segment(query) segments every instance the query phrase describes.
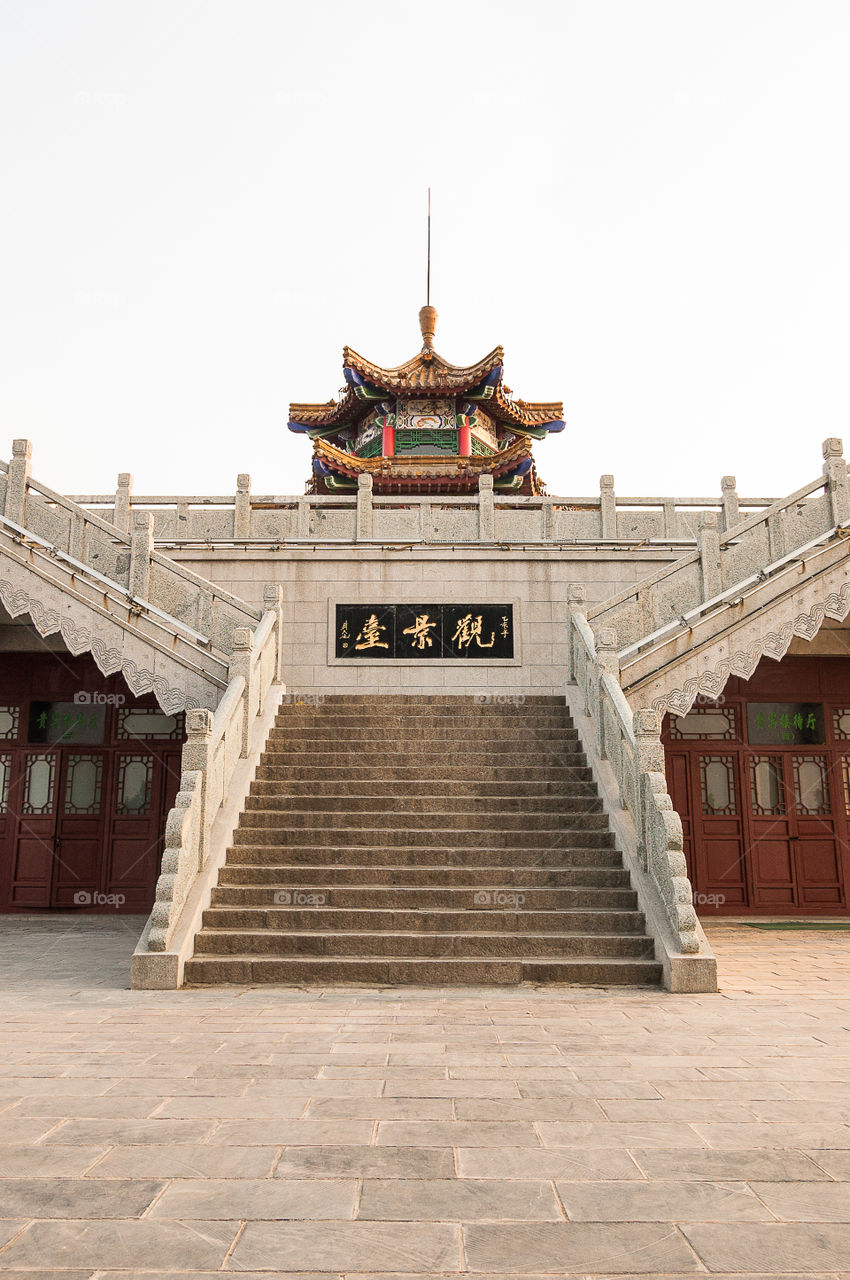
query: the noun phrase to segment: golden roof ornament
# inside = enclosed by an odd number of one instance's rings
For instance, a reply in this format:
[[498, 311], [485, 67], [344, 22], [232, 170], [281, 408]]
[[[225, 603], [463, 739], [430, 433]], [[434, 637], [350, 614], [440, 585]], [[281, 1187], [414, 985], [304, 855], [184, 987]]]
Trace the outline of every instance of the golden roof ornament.
[[428, 352], [433, 351], [435, 332], [437, 317], [437, 310], [432, 306], [427, 304], [419, 310], [419, 320], [421, 332], [423, 340], [423, 352]]

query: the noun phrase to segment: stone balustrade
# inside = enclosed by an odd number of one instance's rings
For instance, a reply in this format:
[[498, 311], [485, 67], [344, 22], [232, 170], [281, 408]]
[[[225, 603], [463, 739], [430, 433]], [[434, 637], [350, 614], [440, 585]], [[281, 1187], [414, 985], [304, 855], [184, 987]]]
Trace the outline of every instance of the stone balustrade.
[[[610, 808], [623, 810], [628, 820], [620, 826], [620, 842], [650, 928], [662, 950], [669, 986], [681, 990], [712, 990], [717, 979], [714, 961], [698, 921], [684, 854], [682, 826], [667, 790], [660, 714], [653, 710], [632, 711], [619, 682], [616, 632], [608, 626], [593, 632], [587, 620], [585, 588], [573, 585], [569, 594], [569, 700], [575, 704], [580, 731], [594, 738], [584, 743], [590, 762], [597, 772], [603, 764], [612, 774], [607, 786], [605, 776], [598, 777]], [[612, 816], [617, 831], [616, 811]]]
[[[850, 519], [847, 473], [840, 440], [830, 438], [823, 443], [824, 473], [802, 488], [727, 527], [716, 511], [700, 511], [697, 521], [697, 549], [587, 611], [593, 629], [608, 625], [616, 629], [623, 655], [632, 647], [653, 642], [667, 630], [690, 623], [692, 613], [721, 604], [724, 591], [737, 595], [744, 586], [769, 576], [775, 567], [780, 568], [790, 556], [805, 553], [841, 528]], [[745, 504], [734, 498], [724, 479], [724, 501], [730, 520]]]
[[267, 545], [387, 543], [460, 543], [533, 544], [587, 543], [632, 544], [654, 541], [694, 544], [699, 535], [701, 511], [714, 516], [718, 530], [726, 530], [739, 520], [740, 512], [759, 512], [774, 501], [769, 498], [740, 498], [732, 476], [722, 477], [720, 497], [617, 497], [612, 475], [601, 476], [600, 493], [594, 497], [523, 497], [495, 493], [490, 475], [481, 477], [479, 492], [461, 496], [389, 496], [374, 494], [372, 477], [364, 474], [352, 494], [285, 496], [252, 494], [250, 475], [239, 474], [235, 495], [189, 496], [133, 495], [131, 475], [121, 473], [115, 494], [78, 495], [74, 501], [128, 532], [135, 512], [146, 511], [152, 518], [154, 540], [161, 545]]

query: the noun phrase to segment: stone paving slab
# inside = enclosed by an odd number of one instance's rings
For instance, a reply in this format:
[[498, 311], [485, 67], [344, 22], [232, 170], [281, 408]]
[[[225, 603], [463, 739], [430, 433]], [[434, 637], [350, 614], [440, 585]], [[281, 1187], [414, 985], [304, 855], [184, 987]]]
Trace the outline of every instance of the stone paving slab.
[[462, 1275], [468, 1280], [626, 1280], [627, 1275], [673, 1280], [699, 1275], [737, 1280], [850, 1280], [850, 937], [821, 957], [818, 937], [709, 925], [722, 976], [719, 995], [675, 996], [651, 989], [511, 988], [231, 988], [157, 993], [126, 990], [127, 964], [141, 921], [43, 918], [30, 930], [16, 917], [0, 943], [0, 1280], [163, 1280], [170, 1275], [202, 1280], [240, 1272], [277, 1280], [408, 1280]]

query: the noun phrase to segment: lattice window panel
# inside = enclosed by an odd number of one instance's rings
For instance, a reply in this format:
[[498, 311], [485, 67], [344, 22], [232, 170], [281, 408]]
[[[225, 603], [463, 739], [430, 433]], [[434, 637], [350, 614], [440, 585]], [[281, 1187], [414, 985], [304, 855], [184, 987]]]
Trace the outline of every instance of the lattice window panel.
[[116, 804], [116, 813], [122, 816], [140, 816], [150, 812], [152, 791], [153, 761], [149, 755], [133, 754], [120, 756], [118, 772]]
[[735, 741], [739, 739], [737, 708], [730, 706], [699, 706], [680, 717], [671, 715], [669, 722], [671, 739], [680, 740], [722, 740]]
[[117, 738], [124, 740], [144, 739], [159, 740], [182, 740], [184, 736], [184, 716], [182, 712], [170, 716], [156, 707], [145, 707], [139, 708], [128, 707], [119, 709], [118, 718]]
[[0, 814], [4, 814], [8, 812], [8, 803], [10, 786], [12, 755], [8, 753], [0, 753]]
[[700, 761], [700, 777], [703, 813], [714, 816], [732, 816], [737, 814], [734, 760], [734, 756], [701, 756]]
[[838, 740], [850, 740], [850, 708], [837, 708], [832, 711], [834, 736]]
[[0, 740], [17, 740], [18, 734], [20, 714], [20, 707], [13, 705], [0, 705]]
[[793, 761], [795, 800], [798, 812], [808, 816], [816, 816], [829, 814], [831, 809], [827, 765], [824, 756], [814, 755], [799, 756], [795, 754]]
[[458, 454], [458, 432], [453, 430], [432, 429], [417, 429], [397, 430], [395, 436], [396, 452], [423, 446], [427, 446], [435, 448], [437, 452], [443, 453]]
[[101, 805], [103, 762], [101, 755], [75, 754], [68, 755], [66, 779], [64, 813], [76, 815], [94, 815], [100, 812]]
[[54, 800], [54, 788], [56, 768], [56, 757], [52, 755], [27, 756], [21, 812], [25, 815], [43, 815], [52, 813]]
[[786, 809], [781, 757], [764, 755], [750, 757], [751, 800], [752, 812], [757, 816], [776, 816], [784, 814]]

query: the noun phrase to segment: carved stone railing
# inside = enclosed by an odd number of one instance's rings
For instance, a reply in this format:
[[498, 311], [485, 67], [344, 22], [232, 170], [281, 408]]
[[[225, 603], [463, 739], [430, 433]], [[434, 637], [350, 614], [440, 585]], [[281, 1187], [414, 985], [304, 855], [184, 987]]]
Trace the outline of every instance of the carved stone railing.
[[682, 823], [667, 792], [660, 715], [652, 710], [631, 711], [618, 679], [617, 637], [612, 628], [600, 628], [594, 636], [585, 613], [585, 594], [583, 586], [570, 589], [569, 620], [570, 683], [575, 687], [580, 712], [584, 712], [595, 735], [594, 755], [612, 769], [619, 803], [627, 812], [635, 834], [635, 866], [630, 869], [650, 885], [670, 933], [674, 948], [686, 957], [710, 956], [697, 917], [683, 849]]
[[847, 472], [840, 440], [832, 438], [823, 443], [823, 475], [797, 491], [723, 531], [715, 513], [708, 510], [700, 515], [697, 534], [697, 549], [587, 611], [593, 627], [614, 626], [623, 652], [635, 644], [650, 642], [695, 610], [721, 602], [724, 592], [736, 592], [748, 578], [767, 576], [774, 565], [782, 565], [790, 554], [813, 545], [850, 519]]
[[135, 694], [153, 691], [166, 710], [216, 703], [226, 682], [227, 667], [238, 630], [259, 625], [261, 612], [154, 549], [153, 517], [145, 511], [133, 511], [129, 529], [122, 529], [33, 479], [30, 470], [31, 446], [27, 440], [15, 440], [11, 462], [0, 470], [0, 598], [13, 617], [27, 611], [42, 636], [59, 630], [72, 652], [90, 651], [103, 672], [121, 671]]
[[265, 600], [275, 606], [266, 611], [255, 633], [247, 629], [237, 630], [230, 667], [231, 679], [215, 713], [205, 709], [194, 709], [187, 714], [187, 739], [182, 752], [181, 787], [167, 820], [165, 848], [155, 901], [144, 938], [146, 952], [165, 952], [170, 948], [193, 885], [209, 863], [213, 829], [230, 799], [235, 775], [240, 763], [252, 756], [252, 732], [266, 712], [267, 701], [278, 680], [279, 658], [279, 612], [276, 606], [280, 588], [267, 589]]
[[697, 537], [699, 511], [713, 513], [721, 529], [739, 521], [741, 509], [759, 510], [771, 504], [772, 498], [739, 498], [733, 476], [723, 477], [719, 498], [620, 497], [615, 494], [613, 476], [602, 476], [598, 496], [523, 497], [494, 493], [491, 476], [484, 476], [478, 492], [456, 497], [419, 495], [399, 497], [374, 494], [371, 476], [364, 476], [352, 494], [285, 496], [252, 494], [250, 475], [238, 475], [236, 494], [203, 496], [133, 495], [130, 473], [121, 473], [115, 493], [79, 495], [73, 500], [128, 532], [135, 512], [151, 515], [155, 540], [163, 546], [253, 544], [277, 546], [304, 543], [422, 543], [487, 542], [524, 544], [673, 542], [693, 544]]

